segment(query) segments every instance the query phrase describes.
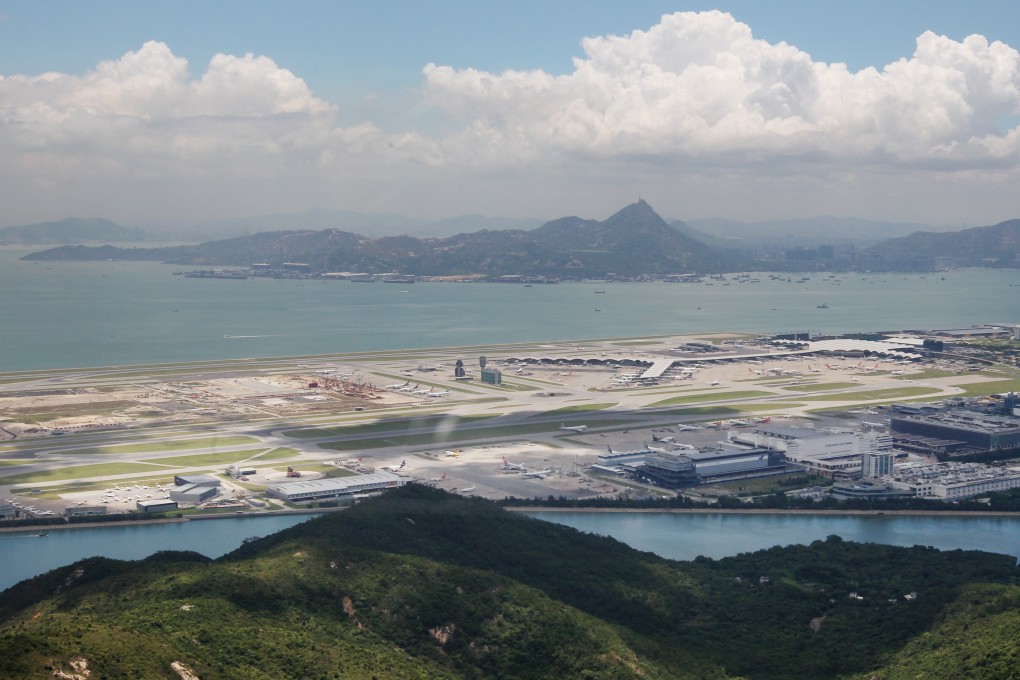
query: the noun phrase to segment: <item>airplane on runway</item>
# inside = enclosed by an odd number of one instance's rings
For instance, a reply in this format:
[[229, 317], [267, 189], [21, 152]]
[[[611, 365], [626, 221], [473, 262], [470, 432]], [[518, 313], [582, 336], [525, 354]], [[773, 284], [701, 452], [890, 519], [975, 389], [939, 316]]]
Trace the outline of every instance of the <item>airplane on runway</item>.
[[720, 382], [718, 380], [714, 380], [709, 383], [711, 387], [712, 386], [719, 386]]
[[474, 491], [475, 491], [476, 487], [474, 486], [470, 486], [459, 490], [459, 493], [470, 493]]
[[697, 431], [703, 428], [700, 426], [692, 425], [688, 425], [681, 423], [677, 425], [678, 431]]
[[561, 430], [572, 431], [578, 433], [584, 432], [588, 429], [588, 425], [567, 426], [561, 423], [559, 429]]

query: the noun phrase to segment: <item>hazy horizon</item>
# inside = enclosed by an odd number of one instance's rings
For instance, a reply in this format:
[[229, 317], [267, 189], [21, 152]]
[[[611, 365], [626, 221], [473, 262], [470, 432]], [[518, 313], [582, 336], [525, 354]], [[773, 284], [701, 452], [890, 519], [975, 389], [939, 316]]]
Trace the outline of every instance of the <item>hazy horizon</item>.
[[868, 220], [962, 227], [993, 224], [1019, 216], [1014, 189], [1020, 177], [1020, 9], [1009, 5], [958, 7], [906, 1], [892, 7], [873, 1], [840, 8], [790, 1], [761, 6], [745, 0], [677, 5], [649, 0], [621, 7], [568, 0], [550, 7], [536, 1], [495, 8], [463, 2], [316, 3], [298, 11], [269, 3], [179, 3], [174, 9], [103, 0], [96, 3], [14, 4], [0, 14], [0, 193], [3, 227], [97, 215], [125, 225], [211, 222], [317, 209], [400, 215], [431, 222], [471, 214], [545, 220], [570, 215], [601, 219], [643, 196], [668, 220], [721, 218], [749, 222], [845, 215]]

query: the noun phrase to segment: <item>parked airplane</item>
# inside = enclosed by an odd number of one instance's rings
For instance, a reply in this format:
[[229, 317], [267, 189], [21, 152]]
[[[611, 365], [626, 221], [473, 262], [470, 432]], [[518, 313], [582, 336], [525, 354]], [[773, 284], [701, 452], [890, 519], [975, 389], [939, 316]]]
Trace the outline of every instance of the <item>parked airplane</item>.
[[444, 474], [438, 477], [432, 478], [429, 479], [429, 482], [434, 483], [438, 483], [443, 481], [447, 478], [445, 472]]
[[567, 426], [561, 423], [559, 429], [562, 430], [571, 431], [581, 433], [588, 429], [588, 425]]
[[721, 383], [717, 380], [714, 380], [709, 383], [711, 387], [712, 386], [717, 386]]
[[446, 450], [443, 457], [448, 457], [459, 458], [461, 452], [460, 448], [455, 450]]
[[381, 468], [381, 469], [393, 472], [396, 472], [403, 469], [406, 465], [406, 460], [403, 460], [399, 466], [385, 466]]
[[404, 387], [408, 386], [409, 382], [408, 380], [407, 382], [389, 385], [385, 386], [385, 389], [400, 389]]
[[460, 493], [465, 493], [463, 494], [474, 492], [476, 488], [475, 486], [470, 486], [459, 490]]
[[701, 426], [688, 425], [681, 423], [677, 425], [678, 431], [694, 431], [702, 429]]
[[527, 472], [521, 475], [522, 478], [534, 478], [543, 479], [547, 476], [553, 472], [551, 469]]
[[433, 398], [442, 397], [446, 396], [450, 394], [449, 390], [443, 390], [445, 391], [433, 392], [429, 392], [424, 396]]
[[642, 442], [646, 450], [656, 453], [665, 453], [667, 449], [650, 446], [646, 442]]
[[522, 472], [526, 472], [527, 468], [522, 464], [510, 463], [504, 455], [502, 469], [507, 470], [512, 470]]
[[675, 438], [671, 436], [665, 437], [661, 437], [663, 438], [657, 437], [653, 432], [652, 437], [653, 442], [665, 443], [675, 443]]

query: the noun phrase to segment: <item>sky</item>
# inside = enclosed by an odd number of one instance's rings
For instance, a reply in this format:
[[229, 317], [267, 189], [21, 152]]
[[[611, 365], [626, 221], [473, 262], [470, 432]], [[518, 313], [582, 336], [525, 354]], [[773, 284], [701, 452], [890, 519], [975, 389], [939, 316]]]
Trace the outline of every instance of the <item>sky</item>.
[[551, 219], [571, 214], [601, 219], [641, 196], [668, 218], [723, 217], [748, 221], [832, 215], [974, 227], [1020, 216], [1020, 3], [928, 0], [665, 2], [654, 0], [519, 0], [512, 3], [418, 0], [260, 2], [0, 0], [0, 227], [78, 216], [105, 217], [130, 226], [333, 209], [437, 219], [470, 213]]

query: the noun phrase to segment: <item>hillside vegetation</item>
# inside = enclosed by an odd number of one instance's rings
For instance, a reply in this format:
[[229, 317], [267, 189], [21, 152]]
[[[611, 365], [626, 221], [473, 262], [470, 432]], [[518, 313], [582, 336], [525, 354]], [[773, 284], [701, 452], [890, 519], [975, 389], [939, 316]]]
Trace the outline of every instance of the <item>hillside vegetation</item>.
[[668, 561], [617, 542], [501, 510], [491, 503], [412, 485], [342, 512], [328, 515], [256, 541], [214, 562], [193, 553], [159, 553], [139, 563], [92, 558], [24, 582], [0, 594], [0, 678], [70, 677], [84, 667], [99, 678], [758, 678], [914, 677], [923, 659], [926, 677], [1009, 678], [1004, 668], [1017, 672], [1015, 641], [1020, 622], [1017, 571], [1013, 558], [985, 553], [853, 544], [834, 537], [805, 546], [772, 549], [721, 560]]

